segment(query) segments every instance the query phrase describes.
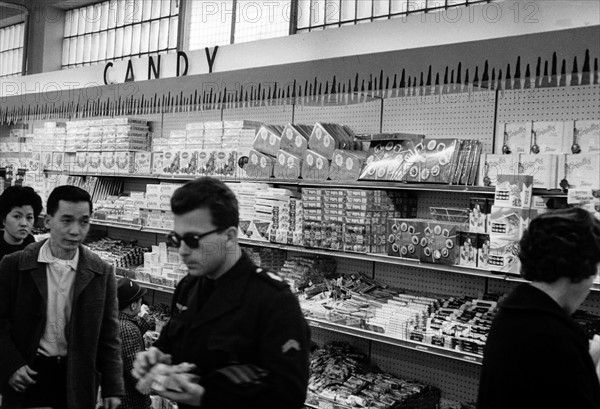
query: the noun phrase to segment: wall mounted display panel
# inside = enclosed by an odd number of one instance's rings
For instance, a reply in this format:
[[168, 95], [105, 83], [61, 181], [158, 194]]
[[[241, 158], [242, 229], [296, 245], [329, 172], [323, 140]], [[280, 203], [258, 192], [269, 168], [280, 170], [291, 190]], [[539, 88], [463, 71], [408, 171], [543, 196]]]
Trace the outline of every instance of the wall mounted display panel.
[[423, 134], [429, 139], [440, 138], [476, 139], [482, 142], [483, 152], [491, 152], [493, 144], [495, 103], [495, 91], [484, 90], [467, 92], [409, 96], [386, 99], [384, 103], [382, 132], [399, 132]]
[[[430, 207], [443, 208], [455, 208], [468, 209], [469, 207], [471, 197], [486, 197], [483, 195], [479, 195], [475, 193], [471, 194], [465, 193], [457, 193], [442, 191], [435, 191], [431, 192], [418, 192], [418, 202], [417, 217], [419, 218], [432, 219]], [[491, 197], [488, 194], [487, 197]]]
[[236, 108], [225, 108], [222, 115], [223, 121], [246, 120], [258, 121], [266, 124], [283, 125], [293, 122], [293, 107], [290, 105], [274, 105], [258, 106], [252, 106]]
[[375, 278], [393, 287], [405, 289], [410, 291], [431, 293], [443, 295], [456, 296], [470, 295], [471, 296], [477, 296], [482, 294], [485, 288], [485, 277], [472, 276], [457, 274], [450, 271], [436, 271], [428, 270], [426, 266], [420, 267], [399, 266], [385, 263], [375, 263]]
[[334, 341], [335, 342], [345, 342], [351, 345], [361, 352], [365, 354], [369, 355], [371, 341], [344, 334], [337, 333], [326, 329], [311, 327], [311, 339], [321, 348], [325, 343]]
[[548, 121], [585, 120], [600, 119], [600, 84], [578, 86], [511, 90], [501, 91], [498, 95], [498, 104], [497, 123], [536, 121]]
[[294, 123], [299, 124], [313, 125], [317, 122], [335, 123], [348, 126], [356, 133], [379, 133], [381, 128], [381, 100], [376, 100], [360, 104], [350, 105], [331, 105], [323, 104], [322, 106], [296, 105], [294, 115]]
[[384, 370], [405, 379], [415, 379], [437, 387], [442, 391], [442, 397], [446, 399], [458, 400], [464, 402], [475, 401], [480, 377], [481, 366], [467, 362], [459, 361], [434, 355], [425, 354], [417, 351], [374, 342], [371, 349], [371, 361]]

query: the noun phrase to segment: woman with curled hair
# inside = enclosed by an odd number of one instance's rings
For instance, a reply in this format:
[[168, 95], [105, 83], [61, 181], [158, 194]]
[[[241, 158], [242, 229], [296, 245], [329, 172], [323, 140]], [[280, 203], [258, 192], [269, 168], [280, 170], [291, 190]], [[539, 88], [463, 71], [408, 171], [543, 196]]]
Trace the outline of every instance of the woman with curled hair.
[[600, 222], [591, 213], [579, 208], [570, 208], [545, 213], [532, 220], [520, 243], [521, 274], [529, 283], [519, 285], [501, 304], [490, 331], [485, 348], [478, 398], [478, 409], [596, 409], [600, 408], [600, 383], [596, 374], [595, 366], [600, 358], [600, 346], [597, 342], [592, 345], [583, 331], [571, 316], [586, 298], [600, 267]]
[[30, 187], [12, 186], [6, 188], [0, 196], [0, 218], [4, 230], [0, 236], [0, 260], [6, 255], [23, 249], [28, 245], [35, 241], [31, 233], [34, 224], [42, 209], [42, 201], [39, 195]]

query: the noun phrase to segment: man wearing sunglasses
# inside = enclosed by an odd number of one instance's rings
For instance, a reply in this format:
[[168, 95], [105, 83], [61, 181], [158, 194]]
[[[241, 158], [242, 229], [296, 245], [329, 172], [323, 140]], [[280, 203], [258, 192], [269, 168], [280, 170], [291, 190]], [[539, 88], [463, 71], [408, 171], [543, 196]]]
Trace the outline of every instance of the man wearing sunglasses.
[[308, 382], [309, 332], [297, 300], [288, 287], [279, 277], [256, 266], [241, 250], [237, 240], [239, 217], [237, 200], [234, 194], [224, 183], [212, 178], [201, 178], [187, 183], [176, 191], [171, 199], [171, 207], [175, 216], [174, 229], [167, 237], [169, 245], [179, 248], [179, 253], [190, 273], [177, 285], [172, 302], [172, 316], [153, 348], [137, 355], [132, 374], [141, 380], [147, 379], [155, 365], [188, 363], [195, 364], [194, 377], [177, 377], [174, 385], [157, 392], [179, 403], [181, 409], [200, 407], [208, 409], [298, 409], [303, 407]]

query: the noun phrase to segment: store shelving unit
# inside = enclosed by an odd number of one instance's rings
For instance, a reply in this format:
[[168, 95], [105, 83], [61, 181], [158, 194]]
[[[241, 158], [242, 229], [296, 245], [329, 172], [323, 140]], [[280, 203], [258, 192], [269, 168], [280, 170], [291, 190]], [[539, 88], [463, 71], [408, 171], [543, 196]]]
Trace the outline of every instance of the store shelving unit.
[[[419, 91], [398, 96], [389, 93], [378, 98], [365, 98], [349, 105], [336, 97], [333, 102], [324, 97], [314, 103], [290, 99], [279, 104], [236, 106], [221, 106], [216, 109], [194, 110], [169, 110], [151, 115], [155, 132], [167, 135], [173, 130], [180, 130], [189, 122], [249, 119], [282, 126], [288, 123], [309, 124], [328, 122], [346, 124], [357, 133], [399, 132], [423, 134], [430, 138], [450, 138], [477, 139], [482, 142], [483, 152], [493, 152], [496, 125], [503, 122], [584, 119], [600, 119], [600, 85], [592, 85], [512, 90], [476, 89], [455, 93], [448, 98], [441, 94], [428, 95]], [[380, 368], [406, 378], [417, 379], [441, 388], [443, 398], [462, 401], [475, 401], [481, 365], [480, 356], [411, 341], [397, 339], [373, 332], [309, 318], [314, 339], [318, 344], [330, 340], [347, 340], [371, 358]], [[242, 245], [280, 249], [292, 254], [308, 254], [335, 257], [340, 272], [364, 274], [394, 287], [417, 292], [477, 296], [486, 291], [498, 293], [509, 292], [521, 278], [470, 267], [435, 265], [378, 254], [353, 253], [239, 239]], [[372, 181], [351, 182], [261, 179], [250, 181], [297, 189], [309, 187], [360, 189], [404, 190], [414, 192], [418, 197], [418, 218], [428, 218], [430, 207], [468, 207], [470, 197], [493, 197], [494, 188], [482, 186], [454, 186]], [[94, 220], [96, 228], [105, 229], [113, 237], [128, 240], [137, 239], [142, 245], [162, 243], [165, 230], [109, 221]], [[158, 175], [136, 174], [113, 175], [89, 174], [100, 177], [124, 177], [124, 192], [144, 190], [147, 183], [183, 182], [196, 178], [188, 175]], [[600, 285], [596, 284], [583, 309], [600, 314]], [[152, 283], [141, 282], [141, 284], [168, 297], [174, 289]], [[561, 190], [534, 189], [534, 194], [549, 197], [567, 197]], [[234, 183], [247, 181], [234, 178], [224, 178], [228, 182]], [[73, 171], [72, 175], [87, 176]]]

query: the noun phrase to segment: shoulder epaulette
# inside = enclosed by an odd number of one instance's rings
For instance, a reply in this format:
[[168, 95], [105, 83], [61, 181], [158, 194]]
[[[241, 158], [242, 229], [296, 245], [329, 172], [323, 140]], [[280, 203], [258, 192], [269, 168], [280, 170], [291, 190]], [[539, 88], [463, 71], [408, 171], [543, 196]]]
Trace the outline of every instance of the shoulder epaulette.
[[255, 272], [257, 276], [263, 279], [278, 288], [282, 289], [288, 287], [287, 283], [282, 277], [275, 273], [270, 271], [263, 268], [258, 267]]

